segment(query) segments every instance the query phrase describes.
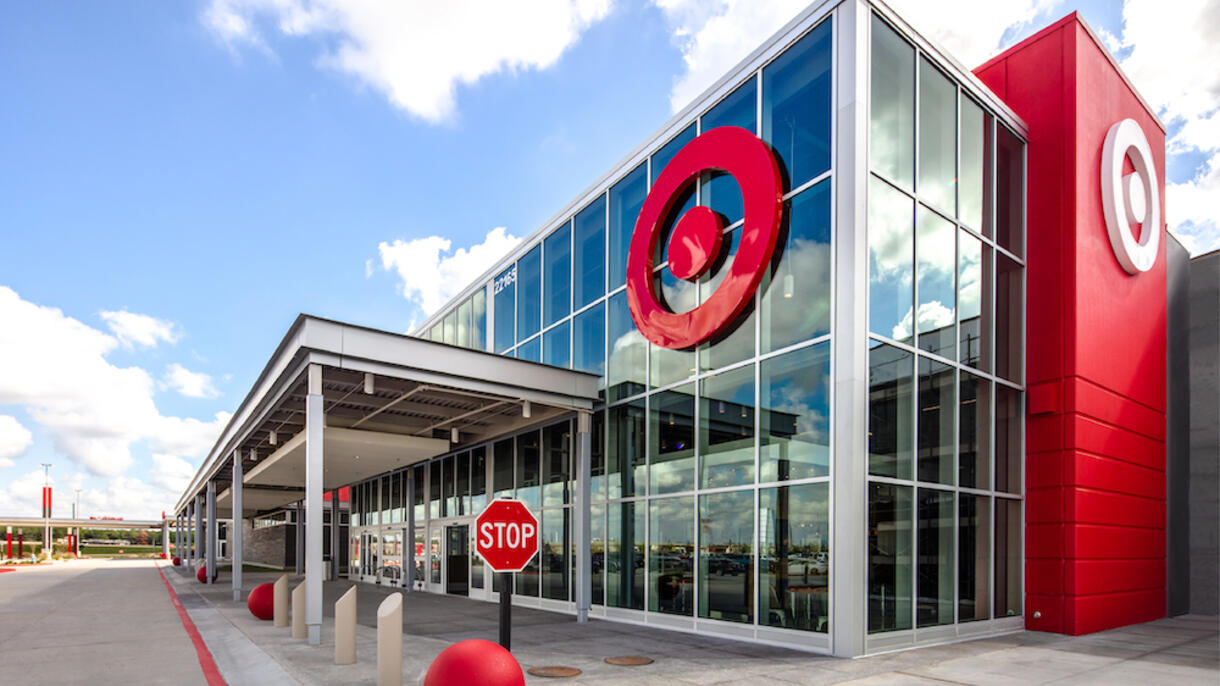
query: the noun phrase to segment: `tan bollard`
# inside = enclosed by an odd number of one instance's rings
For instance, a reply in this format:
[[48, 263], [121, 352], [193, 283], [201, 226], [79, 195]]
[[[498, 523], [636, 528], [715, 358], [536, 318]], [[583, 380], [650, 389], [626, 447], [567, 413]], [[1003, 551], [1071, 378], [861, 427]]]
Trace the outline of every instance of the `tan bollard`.
[[335, 604], [335, 648], [334, 661], [336, 665], [354, 664], [356, 660], [356, 603], [357, 588], [354, 584]]
[[291, 634], [293, 638], [303, 639], [308, 637], [306, 621], [306, 592], [305, 583], [303, 580], [298, 586], [293, 589], [291, 603], [292, 607], [291, 616], [291, 623], [292, 627]]
[[377, 612], [377, 646], [378, 686], [401, 686], [403, 682], [402, 678], [403, 664], [402, 623], [402, 592], [395, 592], [387, 597], [380, 605]]
[[289, 627], [289, 605], [288, 582], [288, 574], [283, 574], [273, 583], [273, 625], [278, 628]]

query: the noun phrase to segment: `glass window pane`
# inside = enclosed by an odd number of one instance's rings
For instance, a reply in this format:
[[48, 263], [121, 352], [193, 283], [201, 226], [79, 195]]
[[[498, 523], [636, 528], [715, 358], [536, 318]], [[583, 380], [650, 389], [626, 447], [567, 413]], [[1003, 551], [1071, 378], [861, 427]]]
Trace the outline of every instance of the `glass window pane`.
[[450, 312], [444, 317], [443, 322], [444, 331], [443, 336], [443, 342], [450, 345], [457, 345], [457, 315], [456, 310]]
[[[670, 233], [680, 217], [695, 205], [696, 195], [696, 185], [692, 183], [680, 194], [680, 198], [664, 223], [664, 228], [657, 244], [658, 249], [657, 264], [668, 261], [668, 245]], [[695, 125], [692, 124], [678, 134], [658, 150], [651, 158], [651, 183], [654, 184], [670, 160], [688, 143], [695, 138]], [[694, 305], [693, 300], [685, 309], [689, 309]], [[672, 311], [682, 311], [677, 309], [671, 303]]]
[[417, 527], [423, 522], [426, 516], [426, 512], [425, 508], [426, 502], [425, 497], [426, 483], [426, 466], [421, 464], [413, 468], [413, 478], [414, 484], [413, 497], [414, 517]]
[[571, 309], [571, 233], [569, 225], [565, 223], [561, 228], [551, 233], [544, 241], [545, 262], [544, 273], [544, 326], [548, 326], [569, 314]]
[[599, 196], [596, 200], [578, 214], [574, 220], [574, 238], [573, 271], [574, 275], [573, 308], [580, 309], [605, 294], [605, 245], [606, 207], [605, 196]]
[[496, 277], [493, 283], [494, 311], [494, 352], [502, 353], [512, 347], [515, 343], [515, 298], [517, 270], [515, 265], [504, 271]]
[[642, 398], [623, 405], [611, 407], [609, 411], [609, 451], [607, 456], [608, 498], [630, 497], [643, 492], [647, 467], [645, 443], [645, 404]]
[[[733, 126], [743, 128], [755, 134], [757, 130], [757, 91], [756, 80], [751, 77], [701, 118], [701, 131], [706, 132], [716, 127]], [[739, 183], [730, 175], [719, 172], [703, 175], [701, 182], [701, 204], [709, 207], [726, 218], [726, 226], [738, 221], [743, 218], [743, 201]]]
[[909, 629], [912, 625], [913, 558], [912, 533], [912, 488], [879, 483], [869, 483], [868, 564], [868, 633]]
[[991, 505], [990, 498], [959, 492], [958, 557], [958, 622], [989, 619], [990, 553], [990, 517]]
[[919, 380], [918, 393], [918, 479], [922, 481], [952, 484], [954, 480], [954, 447], [957, 439], [954, 429], [954, 409], [956, 384], [953, 367], [919, 356], [918, 361]]
[[917, 603], [917, 627], [923, 627], [954, 623], [954, 585], [955, 563], [954, 537], [955, 517], [954, 494], [948, 491], [920, 488], [918, 494], [917, 548], [918, 552]]
[[999, 245], [1019, 257], [1023, 257], [1024, 237], [1024, 146], [1020, 140], [1006, 128], [997, 124], [996, 129], [996, 240]]
[[493, 447], [493, 491], [496, 498], [504, 497], [511, 498], [514, 494], [514, 462], [513, 439], [505, 439], [495, 443]]
[[650, 427], [651, 443], [649, 473], [650, 493], [655, 494], [694, 490], [694, 383], [669, 391], [654, 394], [650, 398]]
[[960, 375], [959, 448], [959, 486], [983, 489], [991, 489], [990, 458], [990, 435], [991, 413], [990, 381], [962, 371]]
[[869, 353], [869, 474], [905, 479], [912, 479], [913, 421], [913, 393], [914, 355], [891, 345], [874, 344]]
[[708, 488], [754, 483], [754, 431], [755, 409], [754, 368], [753, 364], [709, 377], [701, 381], [700, 455], [701, 487]]
[[430, 340], [437, 342], [443, 342], [443, 324], [437, 324], [431, 328], [429, 336]]
[[543, 465], [543, 506], [563, 505], [570, 503], [571, 473], [571, 440], [570, 425], [567, 421], [543, 429], [544, 452]]
[[542, 579], [542, 597], [555, 600], [568, 600], [568, 583], [571, 564], [571, 543], [570, 508], [543, 510], [541, 519], [542, 529], [541, 533]]
[[471, 336], [471, 347], [478, 350], [485, 350], [487, 325], [486, 318], [486, 292], [485, 288], [481, 288], [471, 297], [472, 311]]
[[544, 352], [543, 361], [548, 365], [566, 368], [570, 367], [570, 321], [563, 322], [544, 333]]
[[964, 96], [960, 101], [960, 145], [959, 214], [960, 221], [966, 225], [980, 231], [983, 225], [984, 207], [983, 183], [984, 179], [984, 113], [979, 106]]
[[950, 215], [954, 215], [956, 211], [956, 86], [926, 59], [921, 58], [919, 73], [919, 150], [917, 192], [920, 198]]
[[787, 188], [796, 188], [830, 168], [832, 27], [829, 18], [812, 30], [764, 69], [762, 107], [763, 139], [772, 145], [778, 154], [788, 182]]
[[1021, 501], [1004, 498], [995, 498], [994, 556], [995, 554], [994, 614], [995, 618], [1022, 615], [1022, 560], [1023, 556], [1021, 539], [1023, 526]]
[[605, 605], [605, 593], [607, 564], [608, 560], [606, 542], [606, 522], [605, 518], [607, 506], [603, 504], [590, 505], [591, 579], [591, 604], [596, 605]]
[[466, 300], [458, 307], [457, 314], [457, 331], [456, 344], [463, 347], [471, 347], [471, 326], [472, 308], [470, 300]]
[[517, 477], [516, 481], [517, 491], [517, 498], [532, 509], [536, 509], [540, 504], [540, 456], [539, 435], [536, 430], [517, 436]]
[[483, 445], [471, 450], [471, 504], [469, 512], [473, 514], [479, 514], [487, 503], [486, 472], [486, 449]]
[[959, 231], [958, 302], [959, 326], [959, 359], [961, 363], [986, 371], [990, 370], [992, 320], [991, 313], [992, 249], [966, 231]]
[[609, 249], [608, 262], [609, 288], [612, 290], [625, 284], [627, 258], [630, 241], [638, 215], [648, 191], [647, 184], [646, 164], [641, 164], [625, 176], [609, 190]]
[[777, 247], [782, 251], [778, 265], [769, 270], [763, 279], [762, 300], [761, 352], [765, 353], [828, 333], [830, 329], [831, 261], [831, 183], [824, 181], [791, 199], [786, 213], [788, 224], [785, 243]]
[[538, 598], [540, 589], [539, 576], [540, 578], [540, 555], [535, 555], [521, 573], [517, 573], [512, 575], [515, 579], [515, 588], [514, 593], [517, 595]]
[[829, 342], [796, 350], [762, 361], [760, 371], [760, 482], [793, 480], [827, 475], [829, 470], [830, 394], [830, 365]]
[[395, 474], [390, 476], [390, 499], [391, 503], [390, 512], [390, 523], [398, 523], [403, 521], [403, 516], [402, 499], [403, 495], [402, 488], [402, 479], [400, 474]]
[[607, 529], [607, 606], [641, 610], [644, 606], [645, 534], [645, 503], [630, 502], [612, 503], [608, 506]]
[[995, 397], [996, 406], [995, 421], [995, 490], [1011, 493], [1021, 493], [1023, 484], [1022, 463], [1022, 452], [1023, 414], [1020, 391], [1005, 385], [997, 383]]
[[[755, 321], [754, 308], [748, 305], [743, 313], [708, 343], [699, 346], [700, 367], [705, 370], [726, 366], [755, 356]], [[700, 278], [698, 286], [700, 301], [706, 301], [719, 288], [735, 259], [740, 242], [742, 230], [740, 227], [726, 233], [721, 254], [710, 271]]]
[[606, 370], [605, 363], [605, 303], [600, 303], [574, 317], [573, 342], [573, 368], [597, 374], [604, 378], [598, 383], [604, 386]]
[[458, 516], [462, 515], [471, 514], [470, 479], [470, 455], [467, 451], [456, 456], [455, 460], [456, 496], [456, 504], [457, 508], [454, 514]]
[[628, 397], [643, 392], [647, 374], [647, 361], [648, 343], [638, 331], [630, 313], [625, 290], [608, 299], [608, 343], [607, 384], [611, 401]]
[[541, 344], [541, 336], [535, 336], [535, 337], [519, 345], [516, 351], [517, 358], [534, 362], [541, 362], [542, 347]]
[[827, 482], [759, 489], [759, 624], [808, 631], [827, 632], [829, 627], [828, 578], [829, 570], [829, 488]]
[[747, 623], [753, 622], [753, 568], [754, 494], [753, 489], [700, 496], [699, 617]]
[[604, 411], [600, 409], [595, 409], [592, 414], [590, 442], [591, 442], [591, 501], [605, 500], [607, 496], [606, 453], [606, 419]]
[[998, 376], [1018, 382], [1022, 380], [1022, 362], [1024, 334], [1023, 327], [1024, 310], [1023, 305], [1023, 284], [1024, 268], [1006, 256], [997, 252], [996, 277], [996, 352], [995, 369]]
[[956, 227], [938, 215], [920, 206], [917, 213], [916, 247], [918, 304], [916, 322], [919, 348], [950, 359], [956, 359], [955, 348], [957, 335], [955, 330], [956, 270], [955, 250]]
[[519, 289], [517, 308], [517, 340], [522, 341], [537, 333], [540, 329], [542, 288], [541, 279], [542, 257], [542, 245], [537, 245], [519, 259], [517, 264]]
[[883, 21], [874, 14], [872, 21], [870, 120], [870, 166], [890, 180], [908, 190], [912, 189], [914, 170], [914, 48], [904, 40]]
[[451, 456], [442, 461], [442, 493], [443, 497], [442, 510], [442, 516], [446, 516], [450, 517], [458, 515], [457, 500], [454, 487], [455, 483], [455, 458]]
[[[669, 349], [650, 344], [651, 356], [651, 384], [653, 388], [669, 385], [694, 375], [696, 363], [694, 351]], [[697, 283], [679, 279], [666, 267], [658, 272], [658, 294], [662, 302], [673, 312], [680, 313], [692, 310], [697, 306], [698, 288]]]
[[870, 177], [869, 185], [868, 234], [869, 266], [869, 331], [903, 342], [910, 342], [914, 292], [913, 288], [914, 262], [914, 203], [909, 197], [875, 177]]
[[693, 614], [693, 600], [692, 596], [693, 576], [692, 560], [694, 547], [694, 496], [649, 500], [649, 607], [650, 611], [689, 616]]
[[437, 518], [442, 516], [441, 509], [441, 488], [442, 470], [440, 461], [434, 461], [429, 464], [429, 513], [431, 518]]

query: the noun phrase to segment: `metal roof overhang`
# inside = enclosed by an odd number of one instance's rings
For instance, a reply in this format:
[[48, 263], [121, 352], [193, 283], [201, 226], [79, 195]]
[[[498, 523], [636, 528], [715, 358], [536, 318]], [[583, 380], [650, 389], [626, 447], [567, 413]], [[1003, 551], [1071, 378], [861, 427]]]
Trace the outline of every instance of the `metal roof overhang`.
[[[456, 449], [575, 411], [590, 410], [598, 397], [597, 376], [300, 314], [172, 510], [180, 513], [195, 496], [204, 493], [208, 481], [218, 482], [218, 509], [231, 510], [229, 494], [235, 452], [243, 461], [243, 514], [248, 516], [302, 499], [304, 483], [304, 409], [308, 366], [321, 365], [325, 417], [324, 440], [324, 489], [336, 488]], [[372, 393], [365, 393], [365, 374], [372, 375]], [[458, 429], [460, 443], [450, 443], [450, 430]], [[523, 403], [530, 402], [530, 417], [523, 417]]]

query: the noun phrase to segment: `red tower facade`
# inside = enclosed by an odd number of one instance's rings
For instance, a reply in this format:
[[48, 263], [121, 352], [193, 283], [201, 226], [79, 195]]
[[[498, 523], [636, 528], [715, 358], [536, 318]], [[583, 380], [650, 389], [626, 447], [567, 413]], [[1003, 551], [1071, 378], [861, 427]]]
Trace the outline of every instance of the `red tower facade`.
[[1152, 230], [1160, 232], [1155, 262], [1150, 270], [1130, 275], [1122, 266], [1108, 236], [1102, 194], [1103, 147], [1110, 128], [1124, 119], [1133, 119], [1148, 141], [1155, 167], [1154, 194], [1164, 208], [1165, 130], [1088, 27], [1073, 13], [978, 68], [975, 73], [1029, 124], [1028, 168], [1026, 546], [1026, 625], [1029, 629], [1081, 634], [1158, 618], [1166, 615], [1166, 272], [1163, 210]]

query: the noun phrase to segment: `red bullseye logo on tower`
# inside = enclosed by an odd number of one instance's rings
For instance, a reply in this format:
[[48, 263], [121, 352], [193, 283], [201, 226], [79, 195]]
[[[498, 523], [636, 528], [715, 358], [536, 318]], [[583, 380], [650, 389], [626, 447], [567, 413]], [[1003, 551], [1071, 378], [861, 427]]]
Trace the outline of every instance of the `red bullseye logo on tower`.
[[[734, 321], [748, 305], [770, 263], [780, 232], [783, 209], [783, 186], [779, 166], [770, 148], [753, 134], [739, 127], [720, 127], [701, 134], [678, 152], [658, 177], [643, 204], [632, 235], [627, 262], [627, 297], [633, 320], [644, 337], [658, 346], [674, 349], [691, 348], [710, 339]], [[734, 176], [742, 191], [744, 218], [738, 251], [720, 286], [701, 305], [685, 313], [674, 313], [659, 301], [654, 275], [658, 245], [672, 213], [685, 192], [707, 171], [721, 171]], [[723, 248], [724, 218], [706, 206], [696, 206], [679, 217], [669, 237], [669, 270], [678, 278], [693, 282], [710, 270]]]

